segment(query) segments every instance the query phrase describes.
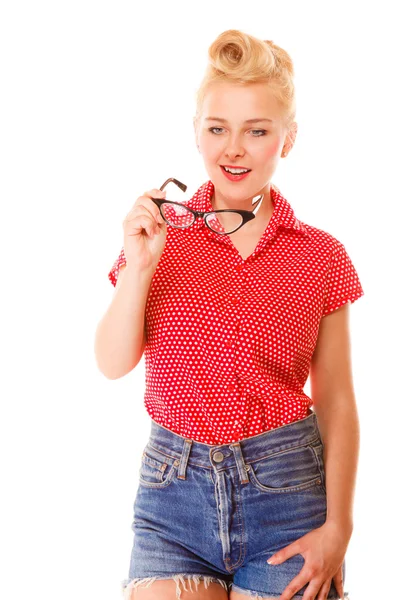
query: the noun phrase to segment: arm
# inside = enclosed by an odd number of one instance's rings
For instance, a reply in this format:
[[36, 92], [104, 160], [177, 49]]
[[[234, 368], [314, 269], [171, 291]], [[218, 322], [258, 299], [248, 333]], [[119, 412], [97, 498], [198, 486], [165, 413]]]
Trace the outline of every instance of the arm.
[[267, 562], [274, 565], [282, 563], [300, 553], [306, 561], [299, 574], [288, 584], [279, 598], [283, 600], [290, 600], [295, 592], [305, 585], [309, 591], [307, 598], [327, 598], [332, 581], [341, 598], [344, 597], [343, 580], [343, 564], [347, 546], [351, 537], [353, 526], [352, 510], [359, 448], [359, 425], [351, 372], [349, 326], [349, 303], [326, 314], [321, 320], [316, 347], [313, 354], [311, 365], [311, 389], [314, 407], [324, 447], [324, 454], [327, 495], [327, 513], [325, 523], [277, 552]]
[[103, 374], [109, 379], [117, 379], [125, 375], [135, 368], [142, 356], [146, 342], [145, 335], [145, 311], [149, 289], [152, 279], [153, 272], [141, 271], [121, 266], [112, 300], [106, 312], [97, 327], [95, 338], [95, 354], [98, 367]]
[[360, 430], [355, 395], [353, 386], [351, 364], [351, 351], [349, 325], [349, 303], [321, 319], [316, 347], [312, 358], [310, 375], [311, 393], [324, 447], [324, 455], [327, 495], [327, 517], [326, 521], [336, 525], [350, 536], [353, 528], [353, 505], [359, 450]]

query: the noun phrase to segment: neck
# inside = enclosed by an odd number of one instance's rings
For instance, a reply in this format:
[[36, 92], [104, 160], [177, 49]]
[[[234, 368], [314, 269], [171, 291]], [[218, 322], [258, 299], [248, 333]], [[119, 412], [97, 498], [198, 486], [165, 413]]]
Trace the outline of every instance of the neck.
[[255, 217], [251, 222], [247, 224], [247, 231], [250, 229], [257, 229], [260, 224], [270, 220], [274, 210], [274, 205], [271, 197], [270, 184], [252, 197], [232, 203], [231, 202], [214, 191], [211, 197], [211, 205], [213, 210], [236, 209], [247, 210], [251, 211], [255, 208], [252, 204], [252, 199], [257, 195], [263, 192], [264, 196], [261, 205]]

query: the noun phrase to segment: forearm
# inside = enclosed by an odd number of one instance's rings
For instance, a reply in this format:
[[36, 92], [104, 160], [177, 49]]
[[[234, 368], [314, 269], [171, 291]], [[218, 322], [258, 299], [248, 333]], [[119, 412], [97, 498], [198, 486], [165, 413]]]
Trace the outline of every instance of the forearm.
[[324, 410], [316, 410], [318, 422], [324, 445], [324, 457], [326, 478], [327, 500], [327, 516], [326, 521], [333, 522], [351, 532], [353, 527], [353, 506], [359, 453], [360, 431], [357, 409], [355, 399], [346, 398], [341, 401], [325, 402]]
[[127, 267], [120, 275], [121, 279], [108, 309], [97, 327], [95, 339], [95, 352], [97, 364], [102, 373], [109, 379], [117, 379], [131, 371], [139, 362], [143, 352], [145, 340], [144, 333], [145, 311], [147, 298], [153, 274], [143, 271], [136, 271]]

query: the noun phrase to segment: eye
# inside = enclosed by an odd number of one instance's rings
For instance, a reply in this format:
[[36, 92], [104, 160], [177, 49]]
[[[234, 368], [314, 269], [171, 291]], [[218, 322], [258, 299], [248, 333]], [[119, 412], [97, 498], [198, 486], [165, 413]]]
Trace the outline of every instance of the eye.
[[254, 132], [261, 132], [261, 135], [254, 136], [256, 137], [260, 137], [264, 136], [267, 132], [265, 130], [261, 130], [261, 129], [259, 130], [251, 130]]
[[[267, 134], [266, 130], [258, 129], [260, 130], [252, 130], [252, 132], [257, 132], [261, 135], [256, 135], [253, 137], [261, 137]], [[214, 135], [219, 135], [213, 130], [222, 130], [222, 128], [216, 127], [212, 127], [208, 129], [210, 132], [216, 134]]]

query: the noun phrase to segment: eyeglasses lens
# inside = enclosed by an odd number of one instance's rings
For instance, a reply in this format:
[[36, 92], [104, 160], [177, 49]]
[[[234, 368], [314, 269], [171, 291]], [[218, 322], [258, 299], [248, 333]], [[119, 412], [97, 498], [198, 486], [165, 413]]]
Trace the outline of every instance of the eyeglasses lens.
[[161, 205], [161, 211], [164, 217], [169, 224], [175, 227], [180, 228], [184, 228], [188, 227], [192, 225], [195, 219], [194, 214], [187, 210], [183, 205], [171, 204], [166, 203]]
[[231, 212], [221, 212], [219, 213], [212, 213], [206, 217], [207, 224], [217, 233], [224, 233], [228, 234], [234, 231], [239, 228], [242, 223], [243, 219], [239, 213]]

